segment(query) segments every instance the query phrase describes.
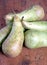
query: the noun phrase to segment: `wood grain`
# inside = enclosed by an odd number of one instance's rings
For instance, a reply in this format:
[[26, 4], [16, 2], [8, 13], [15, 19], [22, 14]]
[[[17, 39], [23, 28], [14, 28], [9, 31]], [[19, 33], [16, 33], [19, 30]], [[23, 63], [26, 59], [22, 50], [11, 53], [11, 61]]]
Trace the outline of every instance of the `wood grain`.
[[[23, 47], [23, 49], [20, 55], [15, 58], [10, 58], [6, 56], [0, 51], [0, 65], [47, 65], [47, 48], [31, 49], [29, 49], [25, 47]], [[20, 12], [32, 6], [33, 5], [37, 4], [41, 5], [44, 9], [45, 10], [45, 14], [46, 14], [44, 19], [42, 20], [47, 20], [47, 0], [0, 0], [0, 29], [5, 26], [5, 22], [3, 18], [7, 13], [12, 12], [12, 10], [15, 10], [16, 12]], [[42, 14], [43, 14], [43, 13], [42, 12]]]

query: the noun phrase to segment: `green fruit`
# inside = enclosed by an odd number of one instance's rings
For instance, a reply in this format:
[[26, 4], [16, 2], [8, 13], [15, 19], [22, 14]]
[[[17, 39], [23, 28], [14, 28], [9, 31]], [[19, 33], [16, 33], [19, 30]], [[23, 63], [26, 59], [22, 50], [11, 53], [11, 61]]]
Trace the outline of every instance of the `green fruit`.
[[43, 31], [39, 32], [41, 31], [31, 30], [29, 30], [25, 32], [25, 46], [28, 48], [38, 48], [43, 47], [47, 47], [47, 31], [41, 32]]
[[13, 25], [10, 24], [6, 26], [0, 30], [0, 48], [3, 42], [7, 37], [9, 34], [11, 30], [11, 26]]
[[39, 5], [35, 5], [33, 6], [29, 9], [22, 12], [18, 14], [17, 14], [21, 20], [22, 17], [24, 17], [23, 20], [28, 21], [34, 21], [43, 19], [45, 15], [43, 7], [42, 7]]
[[[14, 19], [13, 17], [11, 20], [9, 19], [9, 20], [5, 20], [5, 22], [10, 22], [8, 24], [6, 23], [7, 25], [3, 28], [0, 31], [0, 48], [2, 44], [9, 34], [11, 30], [12, 27], [12, 24]], [[11, 23], [10, 23], [11, 22]]]
[[19, 17], [21, 20], [23, 18], [24, 21], [34, 21], [43, 19], [45, 15], [43, 7], [42, 7], [39, 5], [35, 5], [30, 8], [21, 12], [16, 14], [14, 11], [14, 13], [10, 13], [5, 16], [6, 24], [10, 23], [10, 21], [15, 15]]
[[15, 57], [19, 55], [21, 53], [23, 44], [24, 38], [23, 27], [19, 18], [15, 16], [14, 15], [14, 20], [13, 24], [12, 29], [9, 35], [2, 45], [2, 49], [4, 54], [6, 54], [6, 55], [11, 57]]
[[47, 31], [47, 21], [40, 21], [30, 22], [22, 21], [22, 23], [25, 29], [35, 30], [42, 31]]

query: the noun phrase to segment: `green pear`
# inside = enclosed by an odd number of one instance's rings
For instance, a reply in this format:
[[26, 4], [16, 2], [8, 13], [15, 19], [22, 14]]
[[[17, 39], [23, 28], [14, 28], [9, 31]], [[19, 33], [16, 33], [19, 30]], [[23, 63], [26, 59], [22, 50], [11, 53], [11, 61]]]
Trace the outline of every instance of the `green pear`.
[[23, 44], [24, 38], [24, 34], [23, 30], [24, 32], [22, 24], [19, 18], [15, 16], [14, 15], [14, 20], [13, 24], [12, 29], [9, 35], [2, 45], [2, 50], [4, 54], [11, 57], [15, 57], [19, 55], [21, 53]]

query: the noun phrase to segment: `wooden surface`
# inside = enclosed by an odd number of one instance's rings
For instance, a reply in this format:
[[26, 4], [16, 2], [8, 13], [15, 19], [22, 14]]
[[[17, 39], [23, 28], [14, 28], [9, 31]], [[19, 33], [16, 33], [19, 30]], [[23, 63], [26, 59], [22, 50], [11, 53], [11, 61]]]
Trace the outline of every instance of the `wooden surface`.
[[[29, 49], [25, 47], [23, 47], [23, 49], [20, 55], [15, 58], [10, 58], [6, 56], [0, 51], [0, 65], [47, 65], [47, 48], [31, 49]], [[47, 0], [0, 0], [0, 29], [5, 26], [5, 22], [3, 18], [4, 18], [4, 15], [10, 12], [12, 12], [12, 10], [17, 11], [15, 12], [20, 12], [28, 8], [33, 5], [37, 4], [41, 5], [44, 9], [45, 11], [45, 15], [46, 13], [44, 20], [47, 20]], [[42, 14], [43, 14], [43, 13], [42, 12]]]

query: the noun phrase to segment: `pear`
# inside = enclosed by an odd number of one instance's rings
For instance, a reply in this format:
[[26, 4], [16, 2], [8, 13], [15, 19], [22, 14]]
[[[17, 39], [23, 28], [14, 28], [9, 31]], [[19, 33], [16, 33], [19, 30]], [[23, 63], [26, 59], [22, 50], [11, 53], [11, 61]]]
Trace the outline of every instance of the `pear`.
[[27, 30], [25, 33], [25, 45], [26, 47], [31, 49], [34, 48], [35, 49], [36, 48], [47, 47], [47, 31], [43, 31], [33, 30]]
[[5, 19], [6, 21], [7, 19], [6, 24], [10, 23], [9, 19], [10, 21], [15, 15], [19, 17], [21, 20], [23, 18], [24, 21], [31, 21], [29, 22], [34, 21], [42, 20], [45, 16], [45, 12], [42, 6], [38, 5], [33, 5], [33, 6], [21, 12], [16, 14], [15, 12], [7, 14], [5, 17]]
[[9, 34], [11, 30], [11, 26], [13, 26], [9, 24], [9, 25], [6, 26], [0, 30], [0, 48], [3, 42], [7, 37]]
[[4, 54], [10, 57], [15, 57], [19, 55], [21, 53], [23, 44], [24, 38], [24, 34], [23, 30], [24, 32], [22, 24], [20, 20], [17, 16], [14, 16], [14, 19], [12, 29], [9, 35], [2, 45], [2, 50]]
[[22, 21], [23, 26], [26, 30], [27, 29], [33, 30], [31, 29], [35, 30], [42, 31], [47, 31], [47, 21], [34, 21], [32, 22]]

